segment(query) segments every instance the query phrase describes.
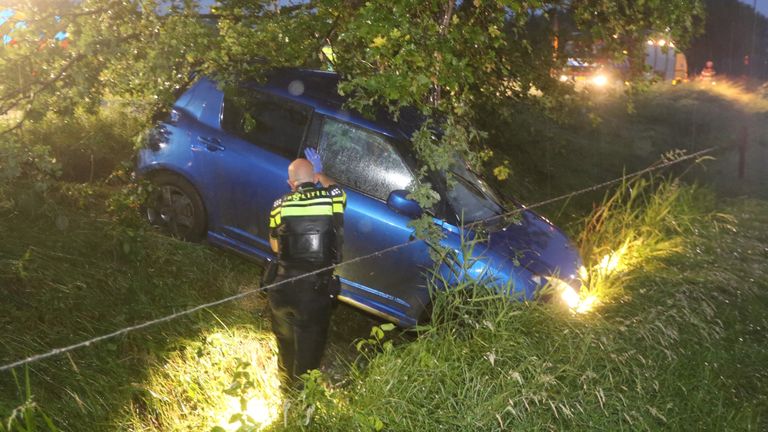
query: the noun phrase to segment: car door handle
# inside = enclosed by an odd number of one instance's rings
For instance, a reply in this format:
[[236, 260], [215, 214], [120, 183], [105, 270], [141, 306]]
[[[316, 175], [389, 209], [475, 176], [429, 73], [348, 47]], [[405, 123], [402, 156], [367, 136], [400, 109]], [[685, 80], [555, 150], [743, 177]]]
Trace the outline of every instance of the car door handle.
[[200, 143], [204, 144], [209, 151], [219, 151], [224, 150], [224, 146], [221, 143], [220, 139], [213, 137], [208, 137], [198, 136], [197, 139]]

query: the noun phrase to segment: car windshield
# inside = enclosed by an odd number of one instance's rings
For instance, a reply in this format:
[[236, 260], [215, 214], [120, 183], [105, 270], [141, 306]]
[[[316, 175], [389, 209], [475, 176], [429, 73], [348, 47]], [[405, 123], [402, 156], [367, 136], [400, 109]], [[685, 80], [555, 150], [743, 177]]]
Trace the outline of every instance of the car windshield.
[[466, 223], [474, 222], [502, 214], [504, 210], [499, 199], [490, 186], [475, 173], [469, 169], [464, 161], [456, 161], [451, 170], [453, 177], [453, 184], [447, 194], [449, 203], [456, 213], [458, 219]]

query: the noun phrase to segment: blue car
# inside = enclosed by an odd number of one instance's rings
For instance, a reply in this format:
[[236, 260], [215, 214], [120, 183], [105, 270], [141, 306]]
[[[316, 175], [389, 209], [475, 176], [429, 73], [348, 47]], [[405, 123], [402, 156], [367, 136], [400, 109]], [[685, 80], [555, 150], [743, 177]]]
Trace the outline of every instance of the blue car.
[[[151, 131], [145, 145], [138, 153], [137, 174], [156, 184], [146, 206], [146, 216], [151, 224], [165, 226], [174, 236], [193, 241], [207, 240], [211, 244], [264, 260], [274, 259], [268, 240], [268, 218], [272, 202], [290, 190], [286, 180], [288, 164], [310, 147], [320, 154], [326, 174], [343, 186], [348, 196], [345, 223], [344, 260], [348, 260], [411, 241], [415, 231], [408, 224], [425, 210], [408, 198], [408, 188], [414, 186], [419, 165], [408, 139], [420, 124], [417, 116], [402, 115], [397, 123], [383, 116], [374, 121], [343, 108], [345, 99], [337, 94], [338, 74], [306, 70], [281, 70], [272, 74], [264, 84], [243, 85], [233, 96], [226, 94], [207, 78], [201, 78], [175, 102], [168, 117]], [[491, 277], [496, 284], [512, 289], [517, 298], [532, 299], [544, 284], [554, 284], [563, 297], [572, 298], [581, 286], [578, 276], [581, 261], [578, 252], [563, 233], [544, 218], [521, 206], [519, 215], [514, 219], [494, 217], [508, 212], [491, 188], [458, 159], [452, 175], [455, 181], [447, 182], [444, 173], [430, 173], [430, 182], [441, 198], [427, 213], [444, 234], [443, 245], [461, 253], [462, 235], [472, 237], [475, 229], [482, 228], [483, 240], [472, 249], [473, 257], [462, 257], [470, 264], [469, 277]], [[430, 302], [426, 275], [434, 266], [426, 242], [414, 241], [402, 248], [365, 260], [348, 264], [336, 269], [343, 283], [339, 300], [403, 326], [414, 326]], [[444, 265], [439, 270], [446, 275], [456, 274]]]

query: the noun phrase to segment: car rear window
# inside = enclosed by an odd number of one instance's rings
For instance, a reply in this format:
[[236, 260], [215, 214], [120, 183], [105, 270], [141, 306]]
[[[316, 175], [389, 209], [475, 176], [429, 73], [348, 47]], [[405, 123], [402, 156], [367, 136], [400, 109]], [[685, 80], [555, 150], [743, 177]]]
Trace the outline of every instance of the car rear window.
[[252, 93], [245, 96], [241, 95], [225, 98], [222, 123], [224, 129], [241, 137], [261, 147], [269, 149], [291, 159], [296, 157], [310, 118], [310, 109], [289, 101], [259, 93]]

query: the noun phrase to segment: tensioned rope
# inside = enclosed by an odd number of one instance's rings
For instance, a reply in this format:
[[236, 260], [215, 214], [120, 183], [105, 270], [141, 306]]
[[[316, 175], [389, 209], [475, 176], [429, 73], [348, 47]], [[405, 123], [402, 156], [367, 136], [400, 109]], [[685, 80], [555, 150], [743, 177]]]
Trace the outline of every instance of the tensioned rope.
[[646, 168], [623, 176], [612, 180], [607, 181], [562, 195], [520, 208], [499, 215], [495, 215], [485, 219], [465, 225], [469, 227], [489, 222], [497, 219], [511, 216], [525, 210], [529, 210], [560, 201], [571, 198], [575, 196], [593, 191], [643, 175], [688, 160], [699, 157], [712, 152], [718, 147], [711, 147], [700, 151], [661, 163], [652, 165]]
[[[415, 238], [405, 242], [365, 255], [354, 258], [265, 286], [248, 290], [237, 294], [190, 308], [165, 316], [123, 328], [70, 345], [53, 349], [47, 352], [34, 355], [0, 366], [0, 372], [35, 362], [54, 356], [65, 353], [125, 334], [176, 319], [204, 309], [220, 305], [260, 292], [310, 276], [328, 271], [349, 264], [382, 255], [422, 240]], [[481, 222], [510, 216], [514, 214], [573, 197], [577, 195], [589, 192], [651, 172], [695, 158], [714, 151], [717, 147], [710, 148], [640, 170], [606, 182], [572, 192], [527, 206], [515, 209], [509, 212], [466, 225], [471, 227]]]

